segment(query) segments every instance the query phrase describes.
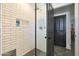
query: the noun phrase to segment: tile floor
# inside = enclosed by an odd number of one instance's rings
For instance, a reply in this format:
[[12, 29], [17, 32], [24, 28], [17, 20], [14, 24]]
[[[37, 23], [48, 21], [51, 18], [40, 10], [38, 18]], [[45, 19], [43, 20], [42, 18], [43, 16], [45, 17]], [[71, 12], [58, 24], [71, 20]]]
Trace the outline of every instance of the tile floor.
[[[73, 53], [71, 51], [73, 50], [68, 50], [64, 47], [56, 46], [54, 46], [54, 56], [73, 56]], [[41, 51], [38, 51], [37, 49], [37, 56], [46, 56], [46, 53]]]

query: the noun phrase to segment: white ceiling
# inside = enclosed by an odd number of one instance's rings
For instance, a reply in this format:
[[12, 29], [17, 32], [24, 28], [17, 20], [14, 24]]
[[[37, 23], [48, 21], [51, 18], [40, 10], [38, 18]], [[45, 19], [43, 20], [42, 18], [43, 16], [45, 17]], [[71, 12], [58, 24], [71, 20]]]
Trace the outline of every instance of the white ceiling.
[[53, 8], [58, 8], [64, 6], [71, 4], [72, 3], [52, 3]]
[[[55, 9], [61, 7], [72, 4], [70, 3], [51, 3], [53, 8]], [[32, 3], [30, 4], [33, 9], [35, 9], [35, 5], [36, 4]], [[40, 5], [44, 5], [40, 3], [37, 5], [42, 8], [44, 8]]]

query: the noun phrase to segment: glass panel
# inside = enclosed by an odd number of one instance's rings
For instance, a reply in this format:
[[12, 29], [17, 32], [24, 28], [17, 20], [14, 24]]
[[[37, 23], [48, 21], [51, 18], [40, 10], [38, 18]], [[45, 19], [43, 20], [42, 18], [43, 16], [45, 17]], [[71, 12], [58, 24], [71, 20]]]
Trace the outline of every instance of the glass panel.
[[45, 56], [46, 54], [46, 38], [45, 40], [46, 32], [46, 4], [38, 3], [37, 6], [37, 52], [36, 50], [37, 54], [36, 52], [37, 56]]

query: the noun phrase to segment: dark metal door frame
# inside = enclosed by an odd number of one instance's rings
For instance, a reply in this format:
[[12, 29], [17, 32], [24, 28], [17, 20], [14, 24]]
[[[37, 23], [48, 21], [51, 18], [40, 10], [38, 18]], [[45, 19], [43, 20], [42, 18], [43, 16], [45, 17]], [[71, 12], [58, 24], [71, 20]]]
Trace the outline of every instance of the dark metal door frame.
[[36, 40], [37, 36], [37, 32], [36, 28], [37, 22], [37, 6], [35, 2], [35, 57], [37, 54], [37, 50], [36, 52], [37, 46], [36, 42], [37, 43], [36, 41], [37, 39]]
[[[47, 48], [46, 55], [49, 56], [54, 56], [54, 10], [51, 4], [49, 3], [46, 4], [46, 8], [47, 12], [46, 10], [47, 14]], [[52, 25], [51, 26], [51, 24], [52, 24]]]

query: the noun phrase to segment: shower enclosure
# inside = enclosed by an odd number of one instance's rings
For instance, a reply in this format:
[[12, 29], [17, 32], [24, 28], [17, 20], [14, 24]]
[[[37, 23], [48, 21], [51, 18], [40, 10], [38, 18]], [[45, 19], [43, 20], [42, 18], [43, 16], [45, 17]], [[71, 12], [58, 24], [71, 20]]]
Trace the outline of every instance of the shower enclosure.
[[[2, 30], [3, 28], [2, 35], [2, 55], [5, 56], [54, 56], [55, 54], [55, 56], [59, 55], [57, 56], [62, 55], [63, 57], [63, 54], [59, 54], [62, 52], [62, 48], [64, 52], [65, 50], [66, 52], [66, 48], [64, 46], [63, 48], [60, 46], [55, 45], [55, 43], [58, 43], [55, 40], [55, 31], [56, 29], [54, 28], [58, 28], [62, 29], [63, 28], [64, 18], [60, 16], [54, 16], [54, 11], [57, 10], [53, 8], [53, 3], [27, 3], [29, 4], [23, 3], [24, 4], [20, 3], [3, 3], [2, 6]], [[67, 53], [64, 55], [67, 55], [68, 51], [67, 49]], [[62, 31], [60, 30], [56, 32], [59, 33], [59, 31]], [[57, 26], [54, 25], [59, 25]], [[59, 38], [58, 39], [60, 42]], [[60, 34], [62, 34], [61, 32]], [[60, 25], [62, 26], [59, 26]]]

